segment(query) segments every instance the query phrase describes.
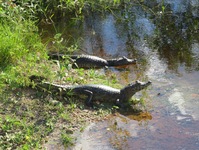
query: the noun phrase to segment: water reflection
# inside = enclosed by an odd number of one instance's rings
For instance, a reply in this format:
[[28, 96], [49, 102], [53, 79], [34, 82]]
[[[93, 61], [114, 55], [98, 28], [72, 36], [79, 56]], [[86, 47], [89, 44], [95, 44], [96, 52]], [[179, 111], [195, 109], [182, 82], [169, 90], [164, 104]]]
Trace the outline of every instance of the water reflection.
[[194, 11], [193, 7], [190, 7], [191, 4], [195, 3], [194, 8], [199, 8], [198, 3], [197, 1], [191, 1], [191, 2], [186, 0], [176, 1], [177, 0], [173, 1], [165, 0], [167, 1], [164, 1], [166, 6], [165, 10], [169, 12], [173, 12], [169, 15], [170, 14], [162, 14], [161, 17], [156, 17], [156, 26], [158, 26], [157, 30], [158, 34], [153, 43], [156, 49], [158, 49], [161, 58], [164, 58], [168, 65], [168, 68], [178, 73], [178, 65], [181, 64], [185, 65], [187, 70], [194, 69], [198, 70], [195, 64], [199, 65], [197, 60], [193, 58], [193, 54], [192, 53], [191, 48], [193, 44], [198, 43], [199, 39], [198, 28], [199, 30], [198, 18], [199, 16], [193, 16], [192, 12]]
[[[148, 91], [151, 97], [153, 107], [149, 109], [149, 113], [144, 113], [140, 116], [136, 116], [131, 114], [126, 116], [122, 115], [111, 116], [108, 120], [94, 124], [88, 127], [81, 136], [74, 149], [133, 149], [192, 149], [197, 149], [199, 146], [199, 131], [198, 127], [199, 121], [199, 71], [199, 12], [199, 1], [195, 0], [158, 0], [151, 2], [146, 0], [141, 3], [131, 4], [133, 3], [126, 4], [121, 13], [107, 14], [103, 16], [93, 13], [86, 17], [78, 31], [72, 28], [74, 38], [82, 37], [81, 48], [90, 54], [94, 54], [105, 58], [121, 56], [136, 57], [139, 61], [138, 68], [134, 67], [126, 69], [122, 72], [117, 69], [108, 70], [114, 72], [120, 80], [122, 85], [137, 79], [143, 80], [149, 78], [153, 83], [153, 88]], [[66, 38], [69, 32], [66, 32], [64, 36]]]
[[131, 149], [131, 148], [128, 143], [129, 139], [133, 138], [137, 139], [138, 138], [141, 131], [137, 129], [141, 126], [144, 128], [141, 130], [145, 130], [146, 124], [140, 125], [136, 125], [138, 124], [134, 121], [124, 116], [119, 114], [115, 114], [114, 116], [109, 116], [105, 122], [99, 122], [97, 126], [94, 124], [92, 124], [86, 128], [83, 134], [79, 137], [79, 141], [75, 147], [73, 149], [91, 150], [92, 149], [105, 149], [109, 150], [116, 149]]
[[159, 59], [157, 53], [155, 52], [151, 52], [153, 53], [150, 53], [148, 58], [149, 60], [148, 62], [150, 66], [147, 71], [146, 73], [149, 77], [150, 78], [157, 81], [164, 82], [169, 82], [167, 78], [164, 76], [167, 74], [165, 74], [167, 70], [167, 64], [163, 61]]
[[[91, 32], [85, 32], [84, 37], [83, 44], [81, 45], [82, 47], [82, 49], [86, 50], [89, 54], [93, 54], [98, 55], [104, 57], [110, 56], [113, 57], [120, 56], [122, 55], [127, 56], [127, 52], [125, 50], [125, 39], [121, 38], [117, 31], [117, 29], [115, 26], [115, 20], [113, 16], [114, 15], [109, 14], [104, 18], [100, 18], [102, 17], [98, 14], [94, 14], [96, 15], [92, 17], [92, 16], [85, 18], [84, 27], [84, 31], [89, 31]], [[87, 25], [89, 24], [89, 28]], [[90, 24], [91, 22], [91, 26]]]
[[135, 30], [136, 32], [134, 34], [138, 35], [140, 39], [141, 37], [142, 39], [146, 36], [152, 36], [154, 34], [155, 26], [149, 19], [144, 17], [139, 17], [141, 18], [137, 18], [135, 21], [135, 26], [133, 27], [137, 30]]
[[[154, 119], [145, 124], [139, 124], [135, 121], [121, 115], [112, 116], [111, 118], [102, 122], [98, 122], [97, 125], [93, 124], [87, 127], [82, 135], [79, 137], [78, 142], [74, 149], [90, 150], [93, 149], [122, 149], [128, 150], [135, 149], [156, 149], [160, 150], [165, 149], [196, 149], [199, 143], [198, 135], [199, 135], [197, 130], [196, 132], [188, 130], [187, 127], [191, 128], [195, 128], [197, 126], [193, 126], [187, 122], [186, 124], [181, 123], [177, 124], [176, 123], [175, 119], [167, 119], [171, 116], [158, 116], [161, 114], [158, 112], [153, 113]], [[167, 120], [166, 124], [164, 120]]]
[[[199, 101], [197, 96], [199, 92], [198, 88], [199, 86], [198, 82], [196, 82], [198, 78], [199, 73], [195, 71], [190, 73], [188, 73], [183, 69], [181, 69], [181, 74], [182, 74], [180, 78], [175, 78], [175, 82], [173, 79], [173, 81], [175, 84], [177, 89], [172, 90], [174, 91], [173, 94], [171, 94], [171, 100], [170, 98], [172, 104], [177, 102], [174, 101], [178, 101], [182, 100], [178, 105], [177, 104], [178, 108], [181, 112], [181, 114], [187, 113], [185, 114], [191, 115], [194, 120], [199, 120], [198, 113], [199, 115], [199, 111], [198, 109], [199, 105]], [[173, 99], [172, 96], [175, 96], [174, 92], [175, 93], [177, 93], [178, 97], [175, 98], [177, 99]], [[180, 104], [182, 105], [179, 105]]]
[[173, 106], [173, 107], [177, 107], [180, 111], [180, 112], [182, 115], [186, 115], [187, 114], [185, 109], [184, 106], [185, 101], [183, 97], [183, 93], [178, 90], [179, 89], [174, 89], [172, 94], [170, 95], [168, 99], [169, 101]]

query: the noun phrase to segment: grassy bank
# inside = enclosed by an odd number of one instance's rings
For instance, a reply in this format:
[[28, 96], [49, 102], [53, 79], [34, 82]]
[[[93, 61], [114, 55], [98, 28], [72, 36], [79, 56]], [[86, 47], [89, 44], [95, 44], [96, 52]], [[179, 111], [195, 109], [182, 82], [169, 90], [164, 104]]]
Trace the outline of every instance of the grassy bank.
[[28, 77], [32, 74], [44, 75], [49, 73], [50, 71], [46, 62], [47, 58], [45, 46], [41, 42], [38, 32], [38, 28], [35, 24], [35, 20], [31, 20], [32, 16], [27, 18], [27, 11], [24, 11], [24, 9], [12, 3], [4, 2], [6, 3], [1, 3], [0, 10], [0, 56], [0, 82], [1, 89], [6, 86], [11, 88], [13, 87], [24, 86], [28, 85]]
[[[107, 77], [94, 70], [72, 70], [68, 62], [59, 63], [58, 65], [48, 60], [47, 53], [47, 49], [45, 43], [42, 43], [39, 34], [37, 24], [40, 19], [37, 15], [42, 15], [51, 18], [45, 15], [50, 14], [55, 4], [51, 3], [48, 4], [35, 1], [23, 1], [23, 3], [19, 1], [14, 2], [10, 1], [0, 1], [0, 67], [0, 145], [0, 149], [22, 149], [26, 150], [31, 149], [44, 149], [43, 144], [44, 143], [49, 140], [48, 135], [58, 129], [61, 134], [57, 135], [61, 143], [67, 146], [74, 140], [70, 135], [74, 130], [83, 130], [86, 123], [99, 119], [115, 109], [111, 107], [100, 106], [94, 110], [87, 111], [82, 100], [73, 99], [60, 101], [52, 98], [50, 94], [41, 93], [29, 87], [30, 83], [29, 78], [30, 75], [37, 75], [45, 77], [49, 80], [59, 83], [65, 82], [67, 84], [79, 84], [91, 82], [94, 83], [103, 83], [109, 85], [114, 85], [117, 81], [115, 76], [111, 74]], [[78, 9], [74, 1], [59, 1], [59, 4], [62, 4], [62, 9], [67, 7], [67, 11], [76, 15], [86, 3], [86, 1], [78, 1]], [[57, 41], [58, 45], [57, 50], [61, 44]]]
[[[24, 91], [29, 84], [29, 80], [28, 77], [32, 74], [44, 75], [45, 76], [51, 72], [48, 64], [47, 66], [47, 58], [45, 46], [41, 42], [38, 32], [38, 30], [32, 15], [29, 14], [28, 10], [24, 10], [24, 8], [17, 5], [8, 1], [6, 2], [1, 2], [0, 9], [0, 77], [0, 93], [1, 91], [0, 101], [0, 149], [29, 149], [33, 148], [37, 149], [39, 147], [42, 137], [43, 136], [50, 131], [50, 128], [46, 128], [40, 129], [41, 126], [35, 124], [34, 117], [38, 117], [34, 113], [38, 113], [38, 108], [41, 104], [38, 98], [34, 101], [30, 96], [25, 95], [31, 92], [27, 91]], [[43, 109], [49, 110], [49, 108], [44, 106]], [[42, 119], [43, 115], [40, 115]]]

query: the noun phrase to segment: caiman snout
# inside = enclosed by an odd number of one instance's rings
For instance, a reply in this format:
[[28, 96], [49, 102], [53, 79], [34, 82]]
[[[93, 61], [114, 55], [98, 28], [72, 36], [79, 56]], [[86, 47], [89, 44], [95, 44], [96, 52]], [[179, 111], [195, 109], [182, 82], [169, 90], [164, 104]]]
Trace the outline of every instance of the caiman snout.
[[138, 59], [130, 59], [124, 56], [123, 56], [121, 60], [131, 63], [129, 62], [135, 62], [136, 64], [137, 60]]
[[151, 84], [153, 82], [150, 81], [146, 82], [142, 82], [138, 80], [137, 79], [136, 83], [142, 85]]
[[135, 85], [136, 85], [137, 90], [140, 90], [145, 88], [152, 84], [152, 82], [150, 81], [146, 82], [142, 82], [138, 80], [137, 80]]

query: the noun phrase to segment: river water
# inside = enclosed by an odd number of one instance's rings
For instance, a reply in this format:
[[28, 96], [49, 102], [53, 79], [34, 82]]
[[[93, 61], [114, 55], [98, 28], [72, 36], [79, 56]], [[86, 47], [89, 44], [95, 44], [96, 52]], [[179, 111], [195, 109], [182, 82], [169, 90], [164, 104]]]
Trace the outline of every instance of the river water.
[[143, 2], [143, 4], [130, 5], [126, 5], [121, 12], [109, 13], [102, 15], [98, 13], [91, 13], [85, 17], [84, 21], [70, 28], [70, 30], [66, 29], [67, 24], [67, 20], [62, 19], [57, 26], [58, 31], [63, 33], [63, 37], [67, 38], [73, 34], [73, 40], [81, 39], [81, 45], [82, 53], [93, 54], [105, 58], [113, 58], [121, 56], [125, 56], [138, 59], [138, 66], [130, 66], [122, 70], [113, 68], [109, 69], [116, 74], [121, 84], [125, 85], [130, 82], [137, 80], [145, 81], [152, 80], [152, 85], [145, 93], [138, 93], [139, 98], [143, 94], [146, 102], [146, 111], [137, 116], [130, 113], [123, 115], [118, 113], [108, 117], [109, 119], [94, 123], [88, 126], [77, 140], [77, 143], [70, 149], [81, 150], [115, 150], [119, 149], [124, 150], [185, 150], [189, 149], [194, 150], [199, 149], [199, 55], [199, 0], [159, 0], [151, 2]]

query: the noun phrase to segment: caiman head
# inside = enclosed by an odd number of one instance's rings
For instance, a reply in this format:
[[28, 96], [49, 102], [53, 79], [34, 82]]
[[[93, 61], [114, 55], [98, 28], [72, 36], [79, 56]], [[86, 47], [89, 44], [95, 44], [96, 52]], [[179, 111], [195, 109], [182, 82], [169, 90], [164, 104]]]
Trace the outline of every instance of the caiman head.
[[137, 60], [135, 59], [130, 59], [124, 56], [119, 58], [113, 59], [111, 59], [107, 60], [109, 66], [124, 66], [132, 64], [136, 64]]
[[128, 84], [127, 86], [122, 89], [121, 90], [122, 101], [127, 101], [137, 92], [141, 91], [141, 90], [146, 88], [152, 83], [151, 81], [145, 82], [136, 81], [135, 83]]
[[120, 58], [118, 58], [117, 63], [121, 65], [127, 65], [132, 64], [136, 64], [137, 60], [135, 59], [130, 59], [124, 56]]

